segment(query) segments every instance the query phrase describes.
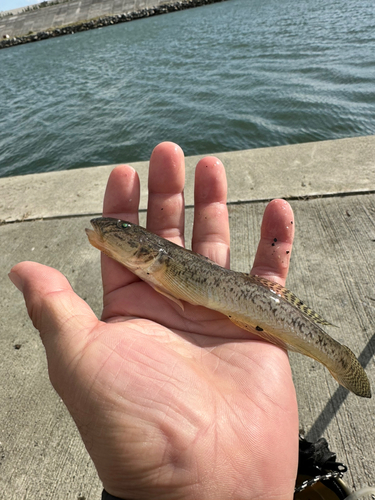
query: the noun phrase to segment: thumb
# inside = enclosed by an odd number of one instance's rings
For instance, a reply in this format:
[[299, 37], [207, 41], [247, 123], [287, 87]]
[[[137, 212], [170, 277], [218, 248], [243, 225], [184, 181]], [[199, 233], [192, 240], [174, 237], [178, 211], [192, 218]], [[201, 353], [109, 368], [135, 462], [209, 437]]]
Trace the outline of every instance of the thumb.
[[12, 268], [9, 277], [18, 289], [23, 293], [28, 313], [35, 327], [39, 332], [46, 350], [50, 372], [56, 361], [65, 365], [78, 356], [86, 343], [89, 335], [99, 322], [88, 304], [75, 294], [66, 278], [58, 270], [33, 262], [21, 262]]

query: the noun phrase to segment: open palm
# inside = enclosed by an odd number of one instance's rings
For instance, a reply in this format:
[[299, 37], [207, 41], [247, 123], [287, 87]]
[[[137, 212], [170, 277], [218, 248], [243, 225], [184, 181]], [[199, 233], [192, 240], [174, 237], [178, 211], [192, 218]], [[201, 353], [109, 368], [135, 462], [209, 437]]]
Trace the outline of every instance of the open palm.
[[[155, 291], [117, 263], [102, 255], [104, 306], [102, 320], [98, 320], [85, 302], [75, 295], [67, 281], [58, 271], [33, 263], [20, 263], [12, 270], [11, 279], [22, 289], [31, 318], [41, 334], [46, 349], [51, 380], [73, 417], [107, 491], [123, 499], [292, 499], [295, 482], [298, 452], [298, 422], [296, 401], [287, 354], [282, 350], [238, 328], [221, 314], [185, 303], [184, 309]], [[216, 158], [200, 160], [196, 170], [193, 250], [207, 256], [222, 266], [229, 267], [229, 231], [226, 204], [226, 183], [224, 168]], [[184, 166], [182, 150], [172, 143], [162, 143], [154, 150], [150, 163], [149, 184], [148, 229], [179, 244], [184, 245]], [[263, 221], [261, 239], [252, 272], [284, 284], [287, 273], [293, 236], [292, 212], [287, 202], [276, 200], [267, 207]], [[121, 166], [113, 171], [108, 182], [104, 203], [103, 215], [138, 222], [139, 185], [138, 176], [131, 167]], [[275, 237], [278, 244], [270, 246]]]

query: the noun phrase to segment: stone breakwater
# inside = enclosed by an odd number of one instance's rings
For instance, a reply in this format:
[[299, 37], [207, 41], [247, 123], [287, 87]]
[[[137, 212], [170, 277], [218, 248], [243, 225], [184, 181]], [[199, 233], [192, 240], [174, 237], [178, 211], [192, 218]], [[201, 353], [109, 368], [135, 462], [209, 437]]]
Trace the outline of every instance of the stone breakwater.
[[82, 22], [79, 22], [39, 32], [17, 37], [7, 38], [0, 41], [0, 49], [47, 39], [103, 27], [113, 25], [124, 22], [128, 22], [134, 20], [154, 16], [201, 6], [220, 2], [228, 0], [184, 0], [175, 2], [163, 4], [150, 8], [146, 8], [136, 11], [110, 16], [100, 17]]

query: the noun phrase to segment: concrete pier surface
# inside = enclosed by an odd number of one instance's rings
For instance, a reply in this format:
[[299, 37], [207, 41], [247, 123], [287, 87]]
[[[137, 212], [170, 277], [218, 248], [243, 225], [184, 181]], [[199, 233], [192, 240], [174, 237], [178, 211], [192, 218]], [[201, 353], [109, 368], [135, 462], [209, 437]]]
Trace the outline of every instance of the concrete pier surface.
[[[6, 276], [13, 264], [23, 260], [33, 260], [55, 267], [66, 275], [76, 292], [88, 302], [99, 317], [101, 309], [101, 284], [98, 251], [89, 245], [84, 230], [89, 224], [90, 217], [100, 214], [105, 185], [112, 166], [92, 168], [0, 179], [0, 285], [0, 379], [0, 499], [9, 500], [31, 499], [76, 500], [100, 499], [101, 485], [73, 422], [64, 405], [50, 385], [43, 346], [27, 315], [21, 295]], [[249, 271], [255, 253], [262, 214], [268, 201], [276, 197], [288, 198], [295, 213], [296, 234], [288, 285], [298, 296], [338, 327], [327, 330], [331, 335], [351, 348], [359, 358], [375, 388], [375, 136], [218, 154], [227, 169], [229, 188], [228, 200], [232, 240], [232, 269]], [[370, 400], [359, 398], [339, 386], [323, 366], [306, 357], [291, 353], [290, 357], [299, 404], [300, 427], [311, 441], [324, 436], [339, 460], [349, 467], [343, 478], [352, 490], [375, 485], [375, 396]], [[186, 216], [187, 242], [191, 238], [194, 166], [200, 157], [188, 157], [186, 161]], [[141, 223], [145, 222], [148, 162], [132, 164], [140, 174], [142, 186]], [[275, 467], [283, 457], [275, 457]]]

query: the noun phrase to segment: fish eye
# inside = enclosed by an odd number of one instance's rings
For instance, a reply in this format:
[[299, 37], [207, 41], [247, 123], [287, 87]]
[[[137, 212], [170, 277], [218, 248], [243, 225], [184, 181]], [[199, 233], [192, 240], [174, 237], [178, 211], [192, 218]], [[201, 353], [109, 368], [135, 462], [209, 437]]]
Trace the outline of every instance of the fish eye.
[[117, 221], [117, 225], [119, 228], [123, 228], [126, 229], [131, 227], [131, 224], [127, 222], [120, 220]]

